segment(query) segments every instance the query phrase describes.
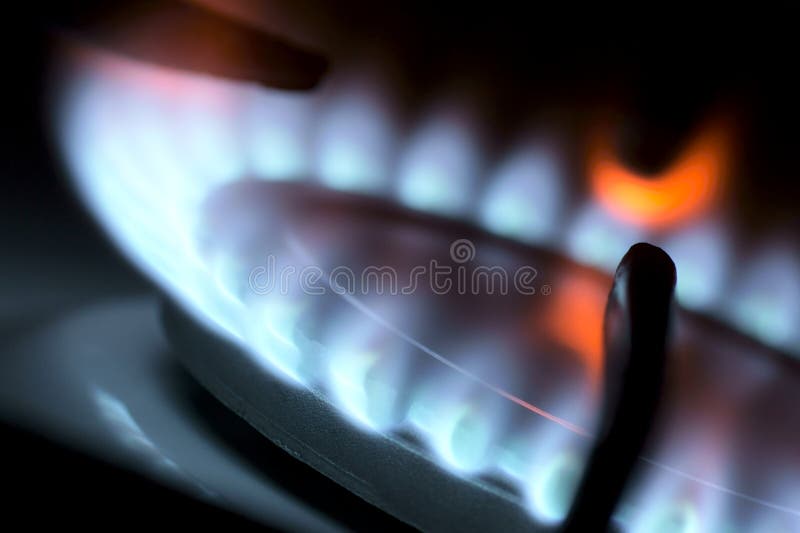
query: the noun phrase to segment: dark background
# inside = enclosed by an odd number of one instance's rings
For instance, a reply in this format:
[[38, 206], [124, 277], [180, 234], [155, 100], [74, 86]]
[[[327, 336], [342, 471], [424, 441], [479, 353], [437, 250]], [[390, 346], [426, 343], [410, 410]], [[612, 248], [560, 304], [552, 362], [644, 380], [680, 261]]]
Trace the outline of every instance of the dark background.
[[[331, 56], [345, 55], [365, 42], [379, 43], [402, 76], [407, 106], [412, 109], [432, 87], [466, 79], [491, 112], [490, 142], [499, 146], [513, 134], [521, 116], [559, 107], [591, 108], [603, 104], [624, 113], [634, 134], [618, 140], [629, 164], [644, 169], [658, 168], [680, 149], [681, 141], [712, 105], [723, 101], [738, 111], [742, 125], [741, 178], [735, 195], [736, 225], [756, 238], [766, 227], [784, 227], [796, 235], [800, 227], [797, 208], [799, 187], [795, 163], [798, 139], [797, 9], [781, 6], [754, 10], [753, 6], [709, 8], [668, 3], [634, 11], [626, 8], [513, 4], [498, 2], [474, 4], [351, 2], [270, 2], [301, 20], [325, 42], [339, 42]], [[63, 308], [111, 291], [138, 291], [148, 285], [110, 246], [71, 193], [49, 138], [46, 91], [53, 23], [46, 3], [38, 3], [7, 14], [0, 42], [4, 72], [0, 120], [0, 331], [4, 335], [37, 325]], [[105, 527], [124, 521], [126, 525], [143, 526], [165, 523], [177, 526], [250, 525], [242, 519], [170, 491], [140, 477], [63, 448], [39, 436], [6, 425], [0, 426], [0, 469], [3, 478], [2, 521], [53, 526], [71, 524]], [[348, 494], [340, 494], [340, 513], [362, 513], [375, 523], [397, 525]], [[326, 486], [329, 481], [298, 465], [298, 474], [310, 486]], [[365, 522], [350, 522], [351, 528], [365, 528]], [[61, 271], [72, 271], [65, 284]]]

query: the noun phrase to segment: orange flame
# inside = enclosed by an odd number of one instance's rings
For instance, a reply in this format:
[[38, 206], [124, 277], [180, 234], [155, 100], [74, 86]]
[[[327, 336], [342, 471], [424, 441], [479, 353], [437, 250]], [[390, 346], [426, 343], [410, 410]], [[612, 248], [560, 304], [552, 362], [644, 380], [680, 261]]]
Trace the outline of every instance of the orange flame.
[[670, 166], [658, 174], [650, 176], [639, 175], [625, 168], [613, 152], [607, 131], [595, 137], [589, 148], [588, 169], [593, 193], [603, 206], [619, 218], [631, 223], [656, 228], [661, 228], [682, 222], [708, 210], [719, 196], [726, 167], [729, 149], [727, 132], [721, 123], [709, 123], [696, 136]]
[[548, 311], [547, 330], [554, 340], [576, 353], [583, 364], [593, 393], [597, 393], [602, 377], [604, 362], [603, 337], [603, 321], [608, 293], [608, 289], [603, 280], [599, 280], [596, 276], [581, 272], [575, 272], [564, 278], [553, 293], [553, 299]]

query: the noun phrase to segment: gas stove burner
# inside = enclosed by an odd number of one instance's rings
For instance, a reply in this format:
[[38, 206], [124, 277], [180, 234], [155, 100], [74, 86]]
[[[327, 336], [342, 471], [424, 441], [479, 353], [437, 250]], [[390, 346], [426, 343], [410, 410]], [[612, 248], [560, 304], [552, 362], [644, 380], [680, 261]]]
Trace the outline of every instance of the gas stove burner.
[[[590, 153], [594, 196], [582, 196], [557, 147], [538, 140], [521, 143], [489, 171], [467, 116], [456, 107], [439, 106], [402, 140], [390, 109], [371, 85], [333, 83], [315, 97], [278, 92], [180, 73], [82, 49], [64, 84], [59, 139], [81, 196], [117, 244], [167, 295], [162, 319], [183, 363], [215, 396], [279, 446], [373, 504], [418, 527], [431, 530], [503, 528], [507, 530], [581, 526], [581, 520], [613, 521], [624, 531], [792, 530], [800, 524], [796, 397], [800, 382], [796, 322], [800, 314], [800, 271], [792, 245], [783, 240], [740, 268], [729, 259], [733, 249], [718, 191], [729, 154], [720, 128], [712, 123], [665, 174], [646, 183], [621, 167], [603, 144]], [[636, 328], [620, 323], [610, 306], [604, 350], [603, 323], [613, 269], [628, 247], [641, 239], [665, 245], [678, 269], [672, 349], [660, 365], [666, 318]], [[646, 285], [638, 275], [629, 294], [624, 262], [610, 301], [639, 302], [622, 314], [631, 323], [669, 305], [636, 298]], [[616, 374], [606, 368], [619, 347], [611, 340], [631, 337], [631, 344], [653, 356], [652, 367], [631, 364]], [[663, 209], [658, 198], [685, 204], [685, 185], [699, 166], [715, 178], [686, 213]], [[600, 498], [592, 498], [602, 480], [619, 485]], [[665, 390], [657, 418], [651, 417], [662, 377]]]
[[[500, 521], [512, 530], [531, 528], [526, 499], [545, 523], [553, 520], [568, 507], [572, 488], [561, 477], [569, 475], [576, 479], [590, 437], [587, 423], [598, 370], [551, 342], [526, 339], [524, 331], [547, 312], [548, 302], [532, 306], [531, 295], [488, 297], [485, 302], [470, 293], [468, 301], [483, 311], [467, 310], [457, 301], [426, 298], [424, 308], [411, 309], [409, 302], [384, 303], [380, 306], [424, 317], [407, 323], [405, 332], [398, 329], [399, 320], [384, 321], [368, 306], [335, 292], [328, 301], [316, 295], [294, 306], [301, 309], [295, 326], [284, 330], [257, 358], [211, 335], [176, 305], [166, 307], [167, 328], [192, 372], [227, 405], [278, 444], [374, 504], [423, 529], [445, 529], [455, 512], [469, 529], [480, 530]], [[390, 216], [391, 208], [363, 209], [364, 202], [300, 188], [243, 182], [219, 193], [222, 199], [213, 211], [236, 205], [217, 218], [236, 228], [236, 234], [256, 248], [254, 233], [241, 219], [261, 229], [272, 227], [253, 212], [270, 203], [296, 218], [296, 232], [317, 238], [316, 249], [335, 250], [337, 258], [351, 258], [348, 268], [354, 268], [379, 240], [397, 233], [398, 243], [387, 250], [394, 266], [431, 256], [452, 223], [420, 220], [401, 210]], [[285, 347], [291, 345], [291, 356], [272, 362], [312, 390], [296, 389], [274, 379], [262, 357], [282, 357]], [[484, 235], [482, 241], [489, 256], [500, 263], [505, 248]], [[451, 495], [446, 505], [426, 506], [442, 492]], [[346, 432], [340, 427], [350, 421], [368, 431]], [[458, 474], [472, 474], [455, 490], [451, 488]], [[641, 385], [655, 394], [658, 389], [643, 374]], [[536, 477], [535, 492], [528, 494], [528, 474]], [[585, 508], [576, 514], [591, 522], [595, 517]], [[276, 250], [274, 234], [260, 235]], [[553, 465], [536, 473], [536, 460]], [[424, 315], [438, 316], [434, 330]], [[320, 243], [320, 227], [329, 228], [321, 236], [333, 242]], [[618, 466], [622, 483], [629, 467]], [[543, 261], [556, 262], [556, 258], [540, 252]], [[534, 438], [550, 442], [539, 450]], [[474, 258], [470, 256], [453, 255], [462, 263]], [[490, 370], [485, 362], [487, 353], [493, 354]], [[451, 336], [468, 338], [454, 345]], [[514, 388], [524, 393], [524, 399], [509, 391]], [[572, 422], [564, 418], [565, 403]], [[607, 484], [613, 476], [600, 474]], [[381, 304], [370, 294], [373, 306]], [[408, 473], [398, 479], [397, 470]], [[513, 255], [526, 253], [524, 246]]]
[[[516, 530], [559, 521], [567, 511], [594, 435], [598, 408], [594, 395], [598, 370], [563, 331], [573, 331], [581, 310], [569, 306], [570, 291], [597, 295], [596, 310], [602, 313], [610, 280], [605, 275], [546, 252], [510, 242], [448, 219], [427, 218], [380, 203], [298, 185], [243, 181], [219, 190], [208, 214], [223, 241], [232, 227], [246, 245], [239, 244], [239, 259], [227, 259], [227, 265], [246, 264], [247, 250], [282, 250], [285, 258], [298, 242], [313, 240], [316, 251], [333, 254], [327, 261], [359, 273], [370, 260], [407, 272], [422, 260], [448, 254], [451, 235], [470, 236], [478, 258], [488, 258], [510, 270], [516, 265], [537, 264], [541, 275], [555, 273], [550, 294], [455, 298], [370, 294], [355, 302], [336, 292], [265, 305], [261, 314], [251, 311], [259, 328], [255, 338], [247, 335], [227, 341], [209, 331], [203, 320], [173, 303], [165, 308], [166, 327], [187, 366], [218, 398], [282, 447], [376, 505], [423, 529], [443, 529], [457, 514], [465, 527], [481, 529], [499, 521]], [[789, 365], [780, 391], [763, 385], [768, 365], [783, 364], [753, 342], [733, 359], [727, 350], [732, 333], [724, 327], [682, 310], [677, 320], [678, 342], [668, 368], [670, 395], [656, 433], [663, 444], [639, 457], [634, 490], [629, 490], [617, 520], [635, 531], [675, 520], [693, 527], [710, 505], [740, 511], [745, 506], [768, 509], [792, 517], [794, 509], [744, 492], [746, 479], [762, 478], [764, 461], [794, 464], [795, 452], [772, 447], [791, 438], [790, 432], [754, 446], [746, 435], [765, 434], [769, 421], [743, 418], [724, 427], [715, 426], [726, 405], [738, 405], [743, 387], [768, 396], [785, 421], [796, 418], [785, 398], [798, 379], [796, 364]], [[721, 484], [729, 466], [696, 451], [726, 443], [738, 459], [739, 484]], [[272, 231], [276, 215], [294, 229], [282, 242]], [[258, 308], [257, 298], [229, 285], [229, 293], [251, 301]], [[709, 372], [725, 359], [728, 372], [722, 376]], [[658, 493], [672, 501], [656, 514]], [[682, 372], [695, 376], [696, 383], [677, 378]], [[458, 479], [465, 481], [457, 490], [450, 485]], [[436, 497], [442, 494], [452, 495], [445, 503]], [[573, 315], [560, 316], [565, 305]]]

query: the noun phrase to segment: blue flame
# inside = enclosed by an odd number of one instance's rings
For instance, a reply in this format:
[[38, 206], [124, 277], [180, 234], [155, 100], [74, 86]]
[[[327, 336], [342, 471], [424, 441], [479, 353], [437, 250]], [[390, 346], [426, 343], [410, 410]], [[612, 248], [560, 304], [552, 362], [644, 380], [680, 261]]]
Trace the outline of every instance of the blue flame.
[[243, 141], [249, 154], [249, 163], [256, 177], [276, 180], [299, 179], [308, 176], [311, 171], [311, 129], [313, 114], [313, 105], [308, 96], [295, 94], [290, 92], [253, 90], [249, 104], [249, 111], [245, 119]]
[[[547, 242], [557, 235], [565, 206], [562, 175], [553, 154], [532, 146], [513, 153], [498, 166], [482, 200], [476, 199], [482, 165], [476, 131], [457, 115], [435, 116], [413, 132], [407, 146], [400, 148], [398, 173], [392, 170], [395, 131], [380, 103], [338, 95], [323, 106], [316, 95], [301, 96], [183, 74], [122, 59], [105, 57], [79, 66], [65, 93], [58, 133], [65, 157], [82, 197], [116, 243], [144, 271], [207, 326], [241, 345], [252, 357], [292, 383], [314, 387], [364, 428], [380, 432], [407, 423], [421, 430], [442, 465], [464, 475], [495, 469], [516, 480], [525, 491], [530, 512], [544, 522], [559, 522], [570, 503], [587, 442], [546, 420], [528, 434], [507, 426], [508, 398], [474, 378], [471, 386], [453, 385], [437, 376], [414, 383], [408, 403], [402, 397], [409, 343], [396, 342], [359, 316], [347, 316], [319, 343], [297, 333], [309, 309], [308, 300], [296, 294], [253, 301], [248, 294], [242, 262], [229, 250], [206, 246], [200, 206], [222, 184], [247, 177], [277, 180], [319, 178], [326, 187], [373, 193], [393, 188], [404, 205], [450, 216], [471, 216], [470, 207], [478, 208], [480, 221], [492, 231], [530, 242]], [[749, 267], [733, 302], [734, 320], [770, 344], [797, 349], [800, 293], [800, 268], [792, 252], [763, 255]], [[727, 249], [713, 225], [706, 229], [677, 234], [666, 241], [686, 278], [679, 282], [679, 299], [688, 305], [704, 308], [715, 305], [723, 291]], [[609, 218], [589, 203], [566, 230], [567, 253], [580, 260], [610, 270], [631, 243], [641, 238], [638, 231]], [[634, 515], [632, 523], [694, 531], [696, 510], [672, 494], [659, 493], [654, 500], [679, 502], [661, 513], [646, 500], [647, 519]]]
[[796, 354], [800, 353], [800, 275], [800, 261], [797, 254], [785, 246], [772, 246], [756, 256], [746, 268], [729, 304], [732, 311], [732, 319], [742, 330], [750, 333], [769, 345], [789, 350]]
[[412, 136], [400, 162], [398, 182], [398, 194], [400, 202], [413, 209], [424, 210], [452, 216], [461, 214], [470, 206], [477, 183], [479, 162], [478, 157], [479, 148], [473, 133], [469, 130], [469, 126], [457, 117], [430, 118]]
[[558, 220], [563, 210], [564, 199], [563, 186], [564, 180], [554, 155], [544, 147], [534, 145], [522, 148], [502, 163], [491, 178], [482, 203], [481, 218], [484, 225], [493, 232], [518, 239], [525, 242], [547, 242], [553, 237], [558, 226]]
[[667, 239], [664, 247], [670, 253], [680, 274], [677, 281], [676, 294], [679, 302], [689, 308], [706, 310], [711, 309], [717, 304], [727, 283], [728, 269], [731, 260], [729, 243], [721, 225], [710, 221], [705, 222], [685, 229]]
[[615, 219], [597, 205], [593, 203], [584, 207], [577, 215], [568, 232], [567, 239], [567, 249], [570, 255], [583, 262], [613, 272], [619, 260], [632, 244], [641, 240], [641, 235], [638, 230]]
[[366, 192], [380, 191], [388, 185], [390, 152], [394, 140], [390, 125], [392, 121], [379, 102], [375, 102], [371, 94], [360, 94], [342, 96], [330, 103], [320, 122], [318, 135], [317, 174], [324, 184], [336, 189]]

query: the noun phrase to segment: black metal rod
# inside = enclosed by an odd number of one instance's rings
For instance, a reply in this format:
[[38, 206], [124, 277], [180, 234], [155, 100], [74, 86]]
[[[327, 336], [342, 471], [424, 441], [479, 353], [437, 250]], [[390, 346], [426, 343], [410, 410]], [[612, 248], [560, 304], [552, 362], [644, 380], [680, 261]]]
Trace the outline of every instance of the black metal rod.
[[649, 244], [640, 243], [631, 247], [619, 264], [608, 300], [604, 321], [605, 369], [602, 409], [595, 442], [571, 508], [561, 529], [565, 533], [608, 531], [612, 515], [621, 497], [639, 454], [651, 430], [661, 395], [667, 349], [672, 302], [676, 278], [675, 264], [665, 251]]

